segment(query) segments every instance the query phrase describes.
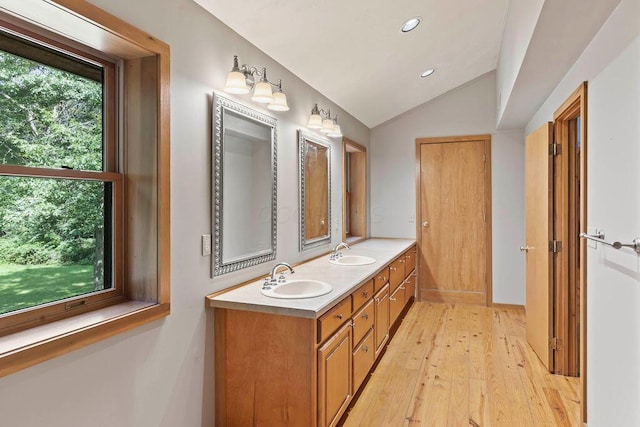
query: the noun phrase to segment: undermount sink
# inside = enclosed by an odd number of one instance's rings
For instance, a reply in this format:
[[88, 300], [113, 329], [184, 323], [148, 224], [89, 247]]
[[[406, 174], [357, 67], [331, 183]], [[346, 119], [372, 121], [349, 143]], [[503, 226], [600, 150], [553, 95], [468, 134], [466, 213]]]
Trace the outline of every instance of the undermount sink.
[[297, 280], [288, 280], [284, 283], [273, 286], [269, 289], [261, 289], [261, 293], [267, 297], [285, 299], [297, 299], [317, 297], [331, 292], [333, 288], [330, 284], [321, 281], [308, 279], [301, 279]]
[[375, 259], [367, 256], [351, 255], [346, 255], [336, 259], [330, 259], [329, 262], [333, 264], [347, 266], [355, 266], [372, 264], [376, 262]]

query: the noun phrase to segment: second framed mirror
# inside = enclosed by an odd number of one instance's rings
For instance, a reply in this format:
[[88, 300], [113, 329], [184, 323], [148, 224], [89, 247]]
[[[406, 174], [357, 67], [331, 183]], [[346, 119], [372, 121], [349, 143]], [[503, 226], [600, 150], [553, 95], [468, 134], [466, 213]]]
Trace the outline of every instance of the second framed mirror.
[[355, 243], [367, 238], [367, 152], [365, 147], [347, 138], [343, 138], [343, 232], [342, 241], [349, 243]]
[[299, 180], [300, 202], [299, 210], [300, 214], [300, 251], [332, 242], [331, 241], [331, 186], [330, 182], [331, 172], [330, 168], [331, 160], [330, 152], [331, 145], [330, 141], [319, 136], [302, 130], [298, 130], [298, 138], [300, 174]]

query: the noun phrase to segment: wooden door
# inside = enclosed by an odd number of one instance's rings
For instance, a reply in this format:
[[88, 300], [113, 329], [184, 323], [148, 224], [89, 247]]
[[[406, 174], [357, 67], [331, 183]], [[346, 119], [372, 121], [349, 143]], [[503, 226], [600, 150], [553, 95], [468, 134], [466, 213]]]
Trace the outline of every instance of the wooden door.
[[526, 137], [525, 145], [525, 204], [526, 226], [526, 244], [520, 249], [526, 253], [526, 333], [528, 342], [546, 367], [551, 370], [552, 359], [550, 343], [552, 328], [552, 284], [553, 262], [549, 244], [553, 236], [552, 198], [553, 194], [552, 158], [549, 152], [549, 145], [552, 139], [552, 123], [547, 123]]
[[469, 303], [487, 305], [491, 303], [491, 219], [490, 136], [417, 139], [418, 173], [417, 194], [419, 294], [420, 300]]

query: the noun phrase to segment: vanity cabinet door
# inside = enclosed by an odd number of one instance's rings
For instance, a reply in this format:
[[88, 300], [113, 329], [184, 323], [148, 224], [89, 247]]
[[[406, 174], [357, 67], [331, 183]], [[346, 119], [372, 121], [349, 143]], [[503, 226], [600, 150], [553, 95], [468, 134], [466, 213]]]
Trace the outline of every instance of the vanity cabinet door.
[[404, 255], [405, 259], [405, 274], [408, 274], [415, 269], [415, 265], [416, 249], [417, 248], [413, 247], [407, 251]]
[[351, 400], [353, 391], [352, 378], [352, 327], [350, 321], [331, 337], [318, 351], [318, 426], [335, 426]]
[[406, 299], [406, 289], [404, 284], [402, 284], [393, 292], [389, 298], [390, 325], [392, 326], [395, 322], [402, 311], [405, 305]]
[[354, 394], [357, 391], [369, 372], [374, 363], [376, 358], [374, 345], [374, 336], [373, 329], [370, 329], [368, 333], [361, 343], [356, 348], [353, 353], [353, 380]]
[[375, 339], [376, 357], [377, 357], [388, 339], [389, 327], [390, 326], [389, 319], [389, 285], [387, 284], [374, 296], [375, 312], [375, 322], [374, 329]]
[[405, 304], [408, 303], [411, 297], [415, 296], [416, 275], [415, 271], [414, 271], [407, 276], [404, 286], [406, 287]]
[[406, 277], [405, 272], [405, 260], [404, 256], [401, 256], [391, 263], [389, 269], [390, 271], [389, 276], [390, 292], [393, 293], [403, 281]]

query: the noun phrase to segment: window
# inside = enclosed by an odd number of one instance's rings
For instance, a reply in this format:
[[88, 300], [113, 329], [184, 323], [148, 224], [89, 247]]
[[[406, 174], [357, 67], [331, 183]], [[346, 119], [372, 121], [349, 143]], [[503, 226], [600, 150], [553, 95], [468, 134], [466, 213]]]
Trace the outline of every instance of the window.
[[112, 207], [121, 205], [122, 174], [118, 173], [113, 154], [115, 149], [113, 114], [115, 97], [111, 92], [115, 87], [113, 64], [74, 50], [64, 51], [43, 39], [26, 39], [7, 31], [0, 31], [0, 155], [0, 335], [94, 308], [107, 302], [119, 301], [122, 294], [121, 280], [112, 273], [120, 270], [121, 258], [115, 254], [121, 244], [120, 219]]
[[169, 222], [169, 46], [83, 0], [66, 0], [63, 7], [53, 1], [25, 0], [0, 7], [0, 377], [169, 314], [170, 241]]

